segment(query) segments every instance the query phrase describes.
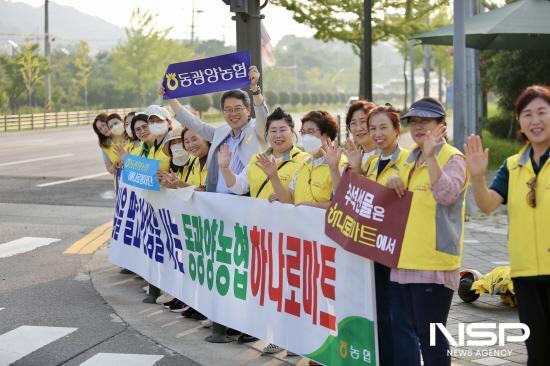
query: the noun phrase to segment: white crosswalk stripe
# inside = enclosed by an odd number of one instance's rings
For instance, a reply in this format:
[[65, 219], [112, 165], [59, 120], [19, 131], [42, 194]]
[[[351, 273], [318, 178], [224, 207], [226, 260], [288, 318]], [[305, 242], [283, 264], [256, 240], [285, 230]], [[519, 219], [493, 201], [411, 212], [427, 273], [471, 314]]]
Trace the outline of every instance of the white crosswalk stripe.
[[61, 240], [59, 239], [51, 238], [31, 237], [24, 237], [22, 238], [1, 244], [0, 245], [0, 258], [4, 258], [23, 253], [34, 250], [39, 247], [48, 245]]
[[1, 335], [0, 336], [0, 366], [7, 366], [41, 348], [48, 344], [57, 340], [77, 330], [77, 328], [59, 327], [35, 326], [28, 326], [24, 325]]
[[80, 366], [152, 366], [164, 357], [163, 355], [156, 355], [134, 354], [112, 353], [98, 353], [83, 363], [80, 364]]
[[[27, 356], [43, 347], [68, 335], [77, 330], [79, 328], [39, 326], [31, 326], [25, 325], [0, 335], [0, 366], [7, 366]], [[107, 353], [97, 353], [79, 365], [81, 366], [153, 366], [164, 357], [163, 355], [147, 354]], [[4, 309], [0, 307], [0, 311]]]

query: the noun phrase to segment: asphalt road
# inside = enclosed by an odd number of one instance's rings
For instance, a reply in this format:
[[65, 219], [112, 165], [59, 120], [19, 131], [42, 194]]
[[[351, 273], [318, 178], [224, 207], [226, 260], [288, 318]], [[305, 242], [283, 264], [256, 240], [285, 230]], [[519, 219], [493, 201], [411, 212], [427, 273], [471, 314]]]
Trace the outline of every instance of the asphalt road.
[[113, 180], [105, 171], [96, 138], [89, 126], [62, 129], [0, 134], [0, 366], [11, 364], [24, 366], [75, 365], [195, 365], [189, 359], [149, 340], [123, 322], [92, 286], [87, 268], [91, 255], [62, 254], [68, 247], [97, 227], [111, 220], [114, 203]]

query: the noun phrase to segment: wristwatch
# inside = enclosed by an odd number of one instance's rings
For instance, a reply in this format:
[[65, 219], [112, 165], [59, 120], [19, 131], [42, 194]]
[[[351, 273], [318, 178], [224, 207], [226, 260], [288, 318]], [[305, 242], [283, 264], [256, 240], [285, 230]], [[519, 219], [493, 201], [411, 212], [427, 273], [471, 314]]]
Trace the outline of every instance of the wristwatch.
[[257, 86], [257, 90], [255, 91], [254, 92], [251, 88], [250, 90], [252, 95], [256, 96], [257, 95], [261, 94], [261, 88], [258, 84]]

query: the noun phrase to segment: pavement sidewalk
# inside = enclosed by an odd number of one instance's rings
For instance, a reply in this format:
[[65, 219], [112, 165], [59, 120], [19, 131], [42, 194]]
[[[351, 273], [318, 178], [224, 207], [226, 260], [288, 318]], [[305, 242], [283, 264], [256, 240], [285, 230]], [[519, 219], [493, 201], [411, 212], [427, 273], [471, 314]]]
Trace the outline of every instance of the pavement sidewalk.
[[[144, 296], [142, 288], [146, 283], [137, 276], [119, 274], [119, 268], [108, 262], [108, 248], [104, 245], [93, 257], [89, 264], [89, 269], [92, 281], [96, 289], [121, 319], [134, 329], [158, 343], [176, 352], [187, 356], [201, 365], [296, 365], [306, 365], [308, 360], [298, 357], [287, 357], [284, 351], [274, 355], [262, 355], [261, 351], [267, 342], [259, 341], [244, 345], [234, 342], [226, 344], [213, 344], [205, 342], [204, 338], [211, 334], [211, 329], [202, 328], [200, 322], [183, 318], [178, 313], [172, 313], [158, 305], [141, 303]], [[485, 273], [498, 266], [507, 264], [507, 227], [506, 216], [501, 214], [487, 216], [474, 212], [473, 217], [466, 224], [463, 263], [463, 268], [471, 268]], [[457, 339], [458, 323], [485, 322], [519, 322], [517, 310], [502, 304], [498, 296], [485, 295], [472, 303], [465, 303], [455, 294], [449, 316], [447, 329]], [[511, 365], [526, 364], [527, 357], [524, 343], [509, 343], [502, 347], [475, 347], [467, 346], [453, 349], [453, 365]]]

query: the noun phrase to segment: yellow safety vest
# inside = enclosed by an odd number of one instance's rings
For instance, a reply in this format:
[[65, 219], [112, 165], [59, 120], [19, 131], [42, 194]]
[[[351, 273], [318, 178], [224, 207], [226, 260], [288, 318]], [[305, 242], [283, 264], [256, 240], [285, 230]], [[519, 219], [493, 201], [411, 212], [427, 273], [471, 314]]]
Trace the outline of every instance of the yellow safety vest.
[[183, 182], [191, 184], [190, 181], [191, 175], [193, 170], [192, 169], [195, 163], [195, 160], [198, 160], [198, 158], [193, 156], [191, 157], [190, 157], [189, 161], [183, 165], [177, 174], [177, 177]]
[[195, 156], [193, 161], [188, 168], [189, 170], [188, 178], [186, 182], [197, 187], [205, 187], [206, 183], [207, 169], [205, 164], [201, 170], [200, 163], [200, 159]]
[[399, 175], [403, 165], [407, 159], [409, 151], [398, 146], [397, 146], [390, 159], [390, 161], [384, 168], [380, 174], [378, 174], [378, 168], [380, 160], [381, 154], [374, 155], [368, 167], [368, 171], [366, 173], [366, 177], [385, 186], [390, 176]]
[[[406, 189], [413, 192], [413, 196], [399, 262], [398, 268], [418, 270], [436, 270], [447, 271], [454, 270], [460, 267], [462, 254], [464, 227], [466, 186], [468, 186], [468, 176], [461, 194], [455, 202], [448, 206], [441, 205], [436, 202], [432, 193], [432, 185], [426, 163], [414, 168], [421, 149], [417, 148], [409, 153], [400, 175]], [[436, 153], [436, 158], [441, 168], [455, 155], [463, 156], [462, 152], [445, 142]]]
[[165, 153], [163, 148], [165, 143], [162, 143], [157, 149], [154, 144], [150, 149], [144, 150], [144, 145], [143, 141], [140, 145], [140, 155], [147, 158], [160, 161], [159, 171], [169, 172], [170, 168], [171, 157]]
[[[313, 168], [313, 158], [311, 158], [303, 164], [299, 170], [293, 193], [294, 197], [294, 203], [299, 204], [305, 202], [317, 202], [321, 203], [328, 202], [331, 200], [333, 192], [332, 185], [332, 180], [328, 164], [324, 163], [317, 165]], [[346, 157], [342, 155], [339, 165], [341, 168], [347, 161]]]
[[538, 173], [535, 190], [536, 200], [536, 208], [528, 206], [527, 197], [530, 189], [527, 183], [535, 176], [530, 156], [531, 146], [527, 144], [519, 153], [508, 158], [506, 162], [509, 174], [507, 203], [508, 207], [509, 229], [509, 239], [508, 243], [511, 267], [511, 277], [550, 275], [550, 160], [548, 160]]
[[[249, 181], [250, 191], [250, 196], [253, 197], [267, 200], [274, 191], [272, 186], [264, 172], [256, 165], [258, 154], [255, 154], [251, 159], [246, 173]], [[283, 187], [288, 188], [296, 172], [301, 166], [301, 165], [310, 155], [302, 151], [296, 147], [293, 147], [289, 152], [287, 156], [283, 157], [282, 161], [278, 163], [278, 175]], [[271, 149], [267, 151], [270, 153]]]
[[130, 142], [126, 143], [124, 147], [127, 152], [132, 155], [139, 155], [141, 151], [142, 145], [141, 147], [141, 142], [137, 141], [128, 141]]

